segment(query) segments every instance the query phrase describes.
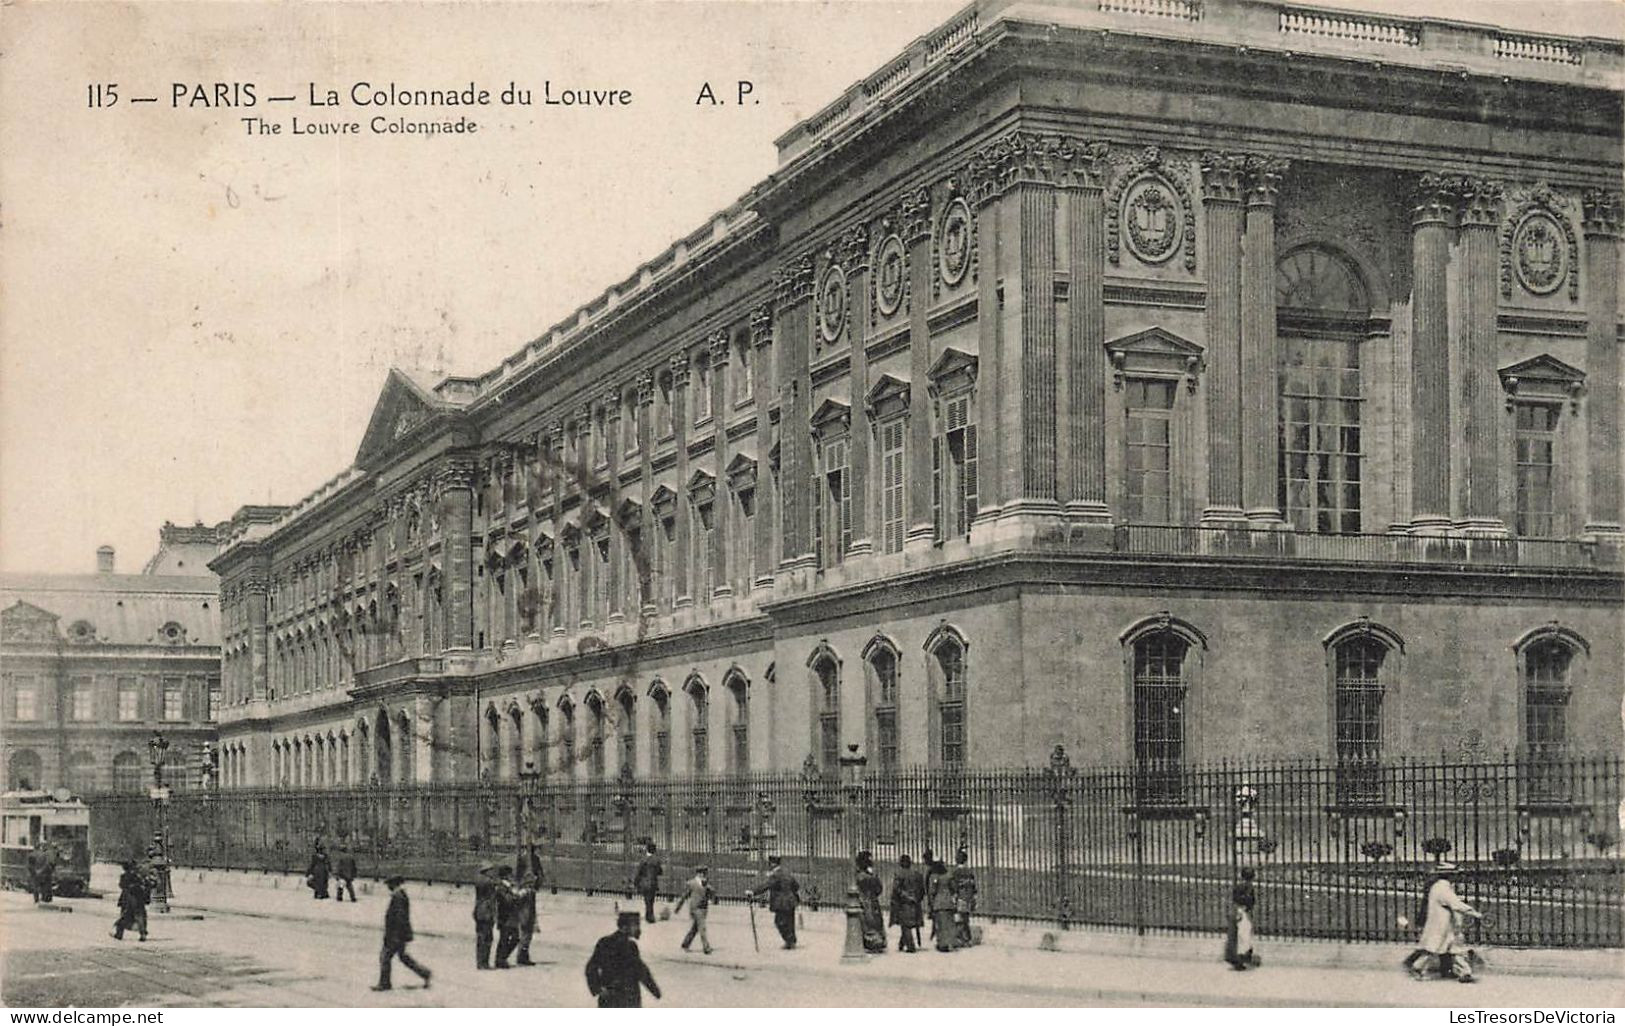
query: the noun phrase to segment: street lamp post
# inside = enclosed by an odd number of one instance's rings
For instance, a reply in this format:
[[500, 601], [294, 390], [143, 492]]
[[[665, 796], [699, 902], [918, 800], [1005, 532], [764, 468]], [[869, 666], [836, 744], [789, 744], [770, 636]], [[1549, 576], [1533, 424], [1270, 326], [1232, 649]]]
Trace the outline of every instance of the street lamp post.
[[152, 860], [157, 877], [157, 890], [156, 895], [159, 913], [168, 913], [170, 909], [171, 886], [165, 813], [169, 792], [163, 782], [163, 767], [171, 743], [159, 732], [155, 731], [148, 744], [150, 758], [153, 769], [153, 785], [151, 793], [155, 808], [156, 830], [153, 846], [157, 849]]

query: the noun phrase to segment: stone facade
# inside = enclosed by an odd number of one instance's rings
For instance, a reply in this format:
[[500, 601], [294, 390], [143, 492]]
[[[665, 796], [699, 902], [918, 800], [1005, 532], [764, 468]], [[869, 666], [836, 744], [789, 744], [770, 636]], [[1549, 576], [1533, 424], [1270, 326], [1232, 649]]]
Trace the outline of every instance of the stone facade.
[[222, 556], [225, 785], [241, 787], [518, 777], [587, 779], [826, 766], [855, 745], [871, 767], [1039, 764], [1059, 741], [1081, 762], [1180, 765], [1215, 759], [1304, 756], [1367, 764], [1410, 755], [1616, 751], [1621, 743], [1619, 407], [1620, 46], [1451, 23], [1176, 0], [1011, 5], [979, 2], [782, 138], [778, 174], [487, 374], [426, 386], [392, 371], [350, 468], [290, 511], [241, 516]]
[[216, 527], [165, 525], [161, 529], [159, 550], [140, 574], [117, 574], [112, 547], [99, 548], [94, 574], [0, 574], [0, 724], [4, 734], [3, 789], [66, 787], [75, 793], [146, 790], [153, 777], [148, 742], [156, 729], [170, 742], [165, 771], [166, 784], [193, 786], [203, 781], [204, 745], [214, 740], [220, 697], [218, 580], [205, 566], [223, 536]]

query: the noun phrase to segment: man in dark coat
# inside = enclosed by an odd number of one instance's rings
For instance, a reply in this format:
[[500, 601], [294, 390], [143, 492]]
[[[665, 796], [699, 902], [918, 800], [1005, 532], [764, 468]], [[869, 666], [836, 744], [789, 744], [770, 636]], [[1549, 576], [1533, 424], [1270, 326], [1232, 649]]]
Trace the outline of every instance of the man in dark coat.
[[528, 844], [518, 857], [515, 874], [521, 891], [518, 924], [518, 945], [515, 964], [523, 966], [535, 965], [530, 956], [530, 944], [536, 928], [537, 915], [536, 896], [543, 880], [542, 865], [534, 844]]
[[900, 951], [913, 953], [918, 951], [919, 932], [922, 921], [922, 903], [925, 897], [926, 887], [923, 875], [913, 867], [911, 856], [904, 854], [899, 857], [899, 868], [893, 879], [890, 902], [891, 920], [893, 926], [900, 928]]
[[411, 957], [405, 947], [413, 939], [408, 898], [402, 887], [403, 877], [391, 876], [385, 881], [390, 893], [390, 901], [386, 912], [383, 943], [380, 956], [379, 982], [371, 989], [375, 991], [386, 991], [392, 989], [391, 976], [393, 959], [399, 957], [402, 964], [422, 978], [425, 990], [430, 986], [431, 971]]
[[954, 921], [957, 931], [953, 946], [957, 948], [972, 946], [973, 942], [970, 918], [975, 909], [977, 890], [975, 874], [968, 866], [968, 851], [962, 847], [956, 853], [956, 865], [948, 875], [947, 887], [954, 900]]
[[643, 897], [645, 908], [645, 920], [650, 923], [655, 923], [654, 903], [658, 892], [659, 883], [663, 870], [662, 864], [656, 856], [656, 846], [650, 842], [646, 844], [645, 855], [636, 870], [633, 881], [634, 890]]
[[53, 847], [42, 838], [28, 857], [28, 865], [34, 902], [50, 903], [53, 899], [56, 856]]
[[498, 937], [495, 966], [499, 970], [509, 968], [508, 959], [520, 942], [519, 926], [521, 919], [521, 910], [527, 894], [534, 895], [513, 882], [511, 866], [502, 865], [497, 868], [498, 879], [496, 886]]
[[118, 900], [119, 916], [114, 925], [112, 935], [113, 939], [122, 940], [125, 929], [133, 927], [137, 929], [140, 941], [146, 941], [148, 928], [146, 910], [150, 892], [147, 880], [142, 874], [134, 860], [126, 860], [122, 865], [122, 871], [119, 881], [120, 894]]
[[353, 854], [347, 847], [340, 849], [333, 872], [337, 880], [334, 890], [335, 900], [343, 901], [347, 890], [352, 903], [357, 902], [354, 881], [357, 874], [357, 865]]
[[747, 896], [752, 898], [764, 894], [768, 894], [768, 907], [773, 912], [775, 925], [784, 941], [784, 949], [794, 949], [797, 943], [795, 914], [800, 902], [799, 893], [799, 883], [793, 875], [783, 867], [780, 855], [769, 856], [770, 871], [764, 882], [749, 892]]
[[318, 837], [314, 844], [311, 860], [307, 873], [307, 881], [313, 892], [313, 899], [329, 899], [330, 860], [321, 841]]
[[618, 912], [616, 932], [600, 939], [584, 970], [589, 992], [596, 997], [600, 1008], [641, 1007], [641, 988], [646, 987], [657, 1000], [661, 997], [661, 992], [649, 969], [642, 959], [636, 940], [641, 934], [638, 913], [634, 912]]
[[481, 867], [479, 879], [475, 886], [475, 901], [473, 915], [476, 932], [476, 968], [483, 970], [491, 968], [490, 959], [494, 929], [498, 916], [496, 865], [488, 864]]

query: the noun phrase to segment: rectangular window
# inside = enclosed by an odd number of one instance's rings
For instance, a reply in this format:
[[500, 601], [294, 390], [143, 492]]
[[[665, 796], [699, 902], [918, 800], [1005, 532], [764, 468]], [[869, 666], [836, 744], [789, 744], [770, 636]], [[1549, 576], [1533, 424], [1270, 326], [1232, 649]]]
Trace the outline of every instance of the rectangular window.
[[93, 682], [88, 678], [75, 678], [71, 684], [70, 711], [70, 719], [77, 721], [87, 721], [95, 718]]
[[822, 760], [821, 764], [824, 771], [832, 774], [838, 771], [840, 753], [838, 712], [826, 712], [820, 715], [820, 752]]
[[1174, 520], [1172, 467], [1173, 407], [1177, 389], [1173, 381], [1130, 379], [1124, 383], [1126, 416], [1124, 457], [1125, 491], [1125, 516], [1131, 521], [1145, 523], [1168, 523]]
[[183, 686], [176, 682], [165, 682], [163, 686], [163, 719], [167, 721], [178, 721], [184, 719], [183, 702]]
[[655, 746], [654, 756], [655, 772], [659, 777], [669, 777], [671, 769], [671, 730], [669, 701], [663, 693], [656, 693], [656, 726], [654, 738]]
[[1515, 530], [1518, 535], [1529, 537], [1555, 537], [1560, 533], [1555, 500], [1556, 457], [1557, 449], [1556, 432], [1560, 406], [1520, 402], [1515, 408], [1516, 509]]
[[693, 507], [694, 516], [691, 525], [692, 552], [690, 561], [694, 590], [693, 597], [697, 604], [710, 605], [715, 583], [714, 549], [715, 537], [714, 501], [703, 504], [696, 503]]
[[216, 684], [206, 688], [206, 699], [205, 720], [212, 721], [216, 719], [220, 705], [221, 688]]
[[897, 711], [894, 704], [876, 708], [876, 737], [878, 761], [877, 769], [887, 773], [894, 772], [898, 769], [899, 749], [897, 722]]
[[695, 365], [694, 382], [694, 423], [699, 424], [709, 419], [712, 415], [712, 377], [709, 363], [702, 359]]
[[843, 437], [825, 442], [821, 450], [820, 471], [814, 476], [815, 514], [815, 551], [819, 553], [821, 566], [839, 566], [850, 545], [851, 521], [851, 502], [847, 440]]
[[659, 575], [659, 593], [663, 600], [664, 608], [668, 611], [673, 608], [678, 592], [678, 585], [675, 569], [675, 517], [667, 517], [662, 519], [656, 529], [656, 568]]
[[1184, 712], [1186, 693], [1183, 666], [1187, 645], [1167, 632], [1141, 639], [1134, 647], [1135, 755], [1139, 776], [1138, 798], [1144, 802], [1177, 802], [1183, 798]]
[[737, 369], [733, 377], [735, 388], [735, 403], [743, 403], [751, 399], [754, 393], [753, 355], [749, 334], [741, 334], [736, 341], [735, 358]]
[[1281, 413], [1280, 417], [1281, 447], [1280, 498], [1284, 514], [1297, 530], [1321, 533], [1358, 533], [1361, 528], [1361, 405], [1362, 391], [1359, 341], [1287, 338], [1283, 342], [1283, 363], [1280, 375]]
[[752, 590], [756, 573], [756, 553], [754, 521], [755, 513], [755, 489], [747, 489], [736, 493], [735, 503], [736, 515], [732, 539], [734, 551], [733, 565], [737, 582], [734, 590], [737, 595], [748, 595]]
[[902, 551], [904, 538], [905, 430], [906, 422], [900, 417], [882, 425], [880, 430], [881, 446], [882, 552], [897, 553]]
[[124, 679], [119, 681], [118, 690], [118, 719], [122, 722], [140, 721], [141, 717], [140, 706], [140, 691], [139, 684], [133, 680]]
[[934, 439], [932, 448], [933, 498], [933, 521], [937, 541], [968, 537], [978, 508], [977, 429], [971, 418], [973, 396], [967, 392], [944, 401], [942, 408], [942, 435]]
[[13, 719], [20, 721], [33, 721], [39, 719], [38, 696], [38, 687], [32, 678], [23, 678], [16, 681], [13, 687]]

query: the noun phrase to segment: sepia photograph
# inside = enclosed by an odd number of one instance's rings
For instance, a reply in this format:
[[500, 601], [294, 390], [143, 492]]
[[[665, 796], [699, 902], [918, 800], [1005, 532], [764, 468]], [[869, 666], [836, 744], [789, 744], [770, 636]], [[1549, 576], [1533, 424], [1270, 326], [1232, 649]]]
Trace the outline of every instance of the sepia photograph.
[[187, 1026], [272, 1008], [452, 1023], [454, 1009], [807, 1009], [912, 1010], [1094, 1010], [1111, 1022], [1383, 1008], [1408, 1023], [1612, 1024], [1625, 1002], [1625, 534], [1621, 451], [1625, 4], [1619, 0], [287, 0], [3, 0], [0, 27], [0, 996], [13, 1023]]

